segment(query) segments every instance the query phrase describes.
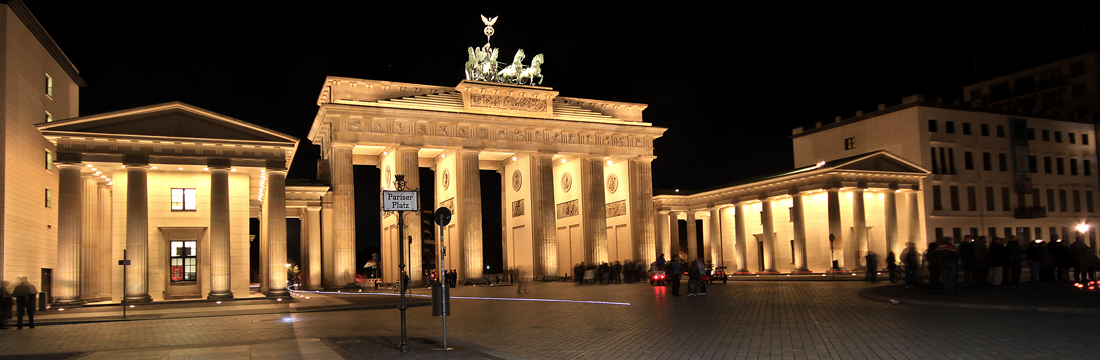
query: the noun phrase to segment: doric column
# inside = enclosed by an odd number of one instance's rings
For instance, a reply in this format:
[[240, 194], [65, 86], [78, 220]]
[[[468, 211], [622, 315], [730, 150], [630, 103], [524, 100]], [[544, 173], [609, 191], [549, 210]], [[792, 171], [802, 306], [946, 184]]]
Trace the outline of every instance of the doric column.
[[908, 209], [909, 234], [908, 241], [913, 243], [915, 247], [921, 245], [921, 235], [923, 228], [921, 221], [922, 218], [919, 210], [918, 197], [918, 191], [908, 191], [906, 194]]
[[81, 194], [82, 201], [81, 262], [81, 296], [86, 301], [98, 301], [99, 279], [99, 268], [98, 264], [100, 239], [98, 230], [99, 224], [98, 194], [97, 183], [98, 175], [90, 175], [81, 178], [83, 188]]
[[[885, 226], [886, 234], [886, 251], [894, 253], [896, 258], [900, 258], [900, 252], [901, 248], [898, 239], [898, 225], [896, 201], [896, 190], [890, 188], [884, 195]], [[885, 260], [885, 253], [882, 260]]]
[[335, 248], [334, 201], [334, 192], [328, 191], [321, 199], [321, 225], [323, 230], [321, 232], [321, 264], [320, 262], [322, 280], [320, 284], [326, 289], [331, 289], [345, 285], [335, 281], [334, 248]]
[[671, 260], [671, 257], [679, 254], [681, 249], [680, 246], [680, 238], [678, 230], [678, 218], [679, 212], [670, 212], [668, 216], [669, 216], [668, 228], [668, 232], [670, 240], [670, 254], [666, 260]]
[[839, 193], [839, 189], [830, 187], [827, 191], [827, 205], [829, 228], [829, 234], [834, 238], [830, 245], [832, 254], [832, 259], [837, 262], [837, 270], [845, 268], [843, 246], [840, 208]]
[[604, 163], [602, 157], [591, 157], [578, 160], [581, 166], [581, 197], [582, 230], [584, 234], [585, 263], [598, 264], [608, 261], [607, 249], [606, 206], [604, 183]]
[[100, 241], [98, 245], [99, 249], [99, 258], [97, 261], [100, 267], [99, 280], [98, 298], [111, 301], [112, 297], [113, 286], [112, 271], [116, 265], [115, 259], [113, 253], [113, 226], [112, 221], [113, 217], [112, 194], [112, 187], [105, 181], [97, 184], [98, 202], [97, 200]]
[[655, 224], [652, 216], [653, 210], [652, 175], [651, 158], [636, 158], [628, 161], [628, 174], [630, 178], [630, 203], [629, 207], [633, 242], [633, 259], [642, 260], [647, 265], [656, 260], [657, 253], [656, 246], [656, 233]]
[[870, 269], [875, 264], [867, 264], [865, 257], [869, 250], [866, 235], [867, 230], [866, 225], [864, 191], [861, 187], [857, 187], [853, 192], [853, 219], [855, 243], [857, 252], [855, 255], [857, 258], [856, 263], [860, 264], [860, 269]]
[[775, 255], [775, 244], [773, 219], [772, 212], [772, 202], [769, 198], [761, 202], [761, 213], [763, 232], [763, 252], [764, 272], [776, 272]]
[[[401, 239], [407, 247], [405, 250], [408, 257], [406, 261], [406, 268], [410, 277], [410, 281], [414, 284], [423, 282], [422, 259], [422, 247], [423, 241], [422, 237], [421, 216], [419, 211], [408, 211], [404, 213], [405, 239]], [[395, 150], [395, 175], [403, 175], [406, 183], [406, 188], [420, 192], [420, 185], [418, 156], [419, 148], [411, 147], [402, 147]], [[411, 236], [412, 242], [408, 242]], [[396, 248], [397, 244], [392, 244]]]
[[721, 206], [715, 206], [710, 208], [709, 231], [709, 242], [706, 251], [707, 261], [712, 261], [715, 267], [724, 266], [722, 250], [722, 234], [721, 211]]
[[741, 202], [736, 204], [735, 215], [735, 240], [736, 242], [734, 247], [735, 253], [737, 272], [742, 273], [747, 272], [747, 258], [746, 249], [747, 235], [745, 223], [745, 203]]
[[267, 285], [266, 297], [275, 298], [290, 297], [286, 287], [287, 275], [287, 247], [285, 185], [286, 170], [279, 168], [268, 168], [267, 172], [266, 191], [264, 200], [267, 204], [266, 210], [263, 215], [267, 220], [266, 229], [268, 233], [266, 250], [268, 262]]
[[806, 240], [805, 219], [802, 193], [795, 193], [792, 198], [792, 215], [794, 242], [794, 247], [793, 251], [795, 270], [797, 272], [808, 272], [806, 248]]
[[82, 164], [77, 163], [73, 164], [57, 163], [56, 165], [59, 170], [58, 213], [58, 221], [57, 268], [53, 285], [55, 299], [54, 304], [63, 305], [79, 305], [84, 303], [81, 293], [81, 265], [82, 219], [83, 214], [82, 201], [83, 184], [81, 177]]
[[[667, 261], [670, 257], [670, 248], [669, 217], [669, 213], [665, 211], [654, 213], [654, 219], [656, 238], [656, 251], [658, 255], [664, 254]], [[646, 263], [647, 266], [654, 261], [655, 259]]]
[[332, 143], [331, 148], [330, 164], [334, 194], [333, 205], [333, 229], [334, 235], [333, 260], [335, 287], [354, 286], [356, 273], [355, 206], [352, 150], [355, 144], [345, 143]]
[[462, 247], [461, 254], [463, 267], [458, 275], [460, 280], [472, 281], [476, 282], [483, 278], [482, 211], [478, 152], [461, 150], [456, 153], [456, 176], [455, 183], [458, 187], [456, 200], [459, 204], [456, 209], [458, 213], [458, 240]]
[[127, 257], [130, 261], [130, 265], [125, 267], [127, 279], [124, 298], [126, 302], [148, 302], [152, 300], [148, 292], [149, 248], [148, 203], [148, 196], [147, 173], [150, 166], [143, 164], [127, 164], [126, 167], [127, 175], [126, 244]]
[[697, 233], [696, 225], [695, 210], [690, 210], [686, 212], [686, 226], [687, 259], [684, 260], [689, 262], [698, 258], [699, 258], [699, 237]]
[[530, 207], [531, 211], [532, 235], [533, 250], [535, 255], [535, 267], [533, 275], [537, 277], [546, 276], [555, 276], [559, 274], [557, 255], [559, 250], [558, 245], [555, 214], [553, 156], [545, 154], [536, 154], [530, 157], [530, 168], [529, 175], [531, 198]]
[[304, 209], [305, 215], [302, 221], [303, 225], [308, 228], [307, 236], [302, 239], [303, 247], [306, 251], [302, 255], [305, 266], [303, 279], [306, 284], [306, 290], [318, 290], [322, 289], [322, 269], [321, 206], [309, 206]]
[[[210, 290], [208, 294], [208, 299], [213, 300], [232, 299], [233, 295], [231, 288], [230, 226], [229, 193], [229, 168], [222, 166], [209, 166], [210, 180], [210, 220], [209, 246], [210, 262]], [[266, 197], [270, 198], [273, 194], [268, 192]]]

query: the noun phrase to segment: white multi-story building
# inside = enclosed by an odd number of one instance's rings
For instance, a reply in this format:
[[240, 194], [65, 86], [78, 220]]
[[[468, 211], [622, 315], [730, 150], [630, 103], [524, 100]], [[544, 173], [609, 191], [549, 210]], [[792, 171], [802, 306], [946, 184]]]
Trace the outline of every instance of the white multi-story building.
[[[1097, 204], [1099, 198], [1095, 130], [1092, 122], [1075, 118], [1028, 114], [927, 101], [920, 95], [903, 98], [902, 104], [890, 107], [880, 106], [877, 111], [807, 129], [798, 128], [793, 131], [795, 166], [799, 167], [876, 150], [887, 150], [932, 171], [932, 175], [922, 180], [926, 236], [929, 241], [947, 236], [958, 238], [967, 234], [993, 236], [1015, 235], [1023, 240], [1046, 239], [1055, 234], [1072, 239], [1076, 234], [1076, 225], [1096, 222], [1099, 214]], [[1095, 231], [1089, 230], [1087, 239], [1095, 245]]]
[[966, 103], [998, 109], [1061, 114], [1075, 114], [1079, 115], [1100, 113], [1100, 53], [1090, 52], [1083, 54], [1024, 70], [990, 79], [964, 87], [963, 99]]

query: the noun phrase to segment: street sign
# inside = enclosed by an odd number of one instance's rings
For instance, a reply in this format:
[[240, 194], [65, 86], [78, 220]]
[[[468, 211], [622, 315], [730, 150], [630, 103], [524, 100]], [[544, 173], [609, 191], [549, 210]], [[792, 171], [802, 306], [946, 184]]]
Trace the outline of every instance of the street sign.
[[419, 209], [418, 195], [416, 191], [388, 191], [384, 190], [382, 205], [384, 211], [418, 211]]
[[445, 226], [449, 224], [452, 215], [449, 209], [445, 207], [439, 207], [435, 212], [435, 222], [440, 226]]

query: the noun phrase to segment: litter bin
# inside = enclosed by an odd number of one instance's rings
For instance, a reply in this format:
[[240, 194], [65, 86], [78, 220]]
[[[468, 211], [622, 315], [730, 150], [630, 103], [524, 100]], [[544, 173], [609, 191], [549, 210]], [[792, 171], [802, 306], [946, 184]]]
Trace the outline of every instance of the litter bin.
[[448, 317], [451, 313], [451, 308], [449, 300], [449, 288], [443, 284], [439, 283], [432, 283], [432, 316], [442, 316], [443, 312], [443, 305], [446, 304], [446, 314]]

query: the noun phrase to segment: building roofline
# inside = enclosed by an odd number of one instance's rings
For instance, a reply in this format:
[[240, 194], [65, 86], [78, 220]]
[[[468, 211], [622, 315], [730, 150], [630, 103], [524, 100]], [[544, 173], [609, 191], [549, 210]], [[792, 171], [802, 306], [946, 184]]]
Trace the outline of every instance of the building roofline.
[[1100, 53], [1093, 51], [1087, 51], [1080, 54], [1048, 62], [1043, 64], [1032, 66], [1026, 69], [995, 76], [989, 77], [983, 80], [971, 83], [962, 87], [964, 91], [969, 88], [992, 81], [993, 80], [1003, 78], [1013, 78], [1024, 74], [1035, 73], [1038, 69], [1052, 66], [1058, 64], [1089, 57], [1095, 57], [1100, 56]]
[[789, 138], [793, 139], [847, 125], [853, 123], [874, 118], [915, 107], [926, 107], [962, 111], [987, 113], [1032, 118], [1037, 118], [1093, 125], [1093, 120], [1069, 117], [1013, 111], [960, 104], [949, 104], [937, 101], [926, 101], [923, 95], [912, 95], [902, 99], [902, 104], [889, 107], [879, 104], [879, 110], [868, 113], [857, 112], [854, 118], [842, 119], [838, 116], [834, 122], [825, 124], [819, 122], [814, 128], [796, 127]]
[[0, 0], [0, 4], [8, 5], [46, 50], [78, 86], [82, 87], [86, 87], [87, 83], [83, 80], [78, 71], [71, 61], [37, 20], [22, 0]]

